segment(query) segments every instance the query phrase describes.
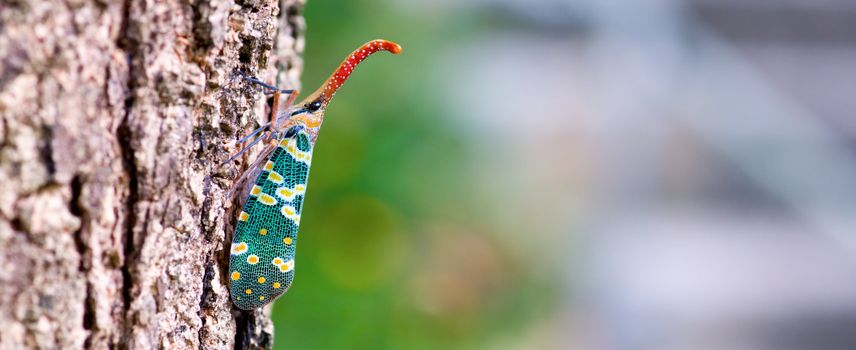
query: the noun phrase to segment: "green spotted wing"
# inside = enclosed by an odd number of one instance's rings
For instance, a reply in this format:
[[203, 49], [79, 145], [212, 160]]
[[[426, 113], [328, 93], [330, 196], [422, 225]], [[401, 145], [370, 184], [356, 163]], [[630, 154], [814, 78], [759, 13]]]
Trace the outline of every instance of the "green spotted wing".
[[254, 309], [266, 305], [285, 292], [291, 285], [294, 274], [294, 261], [298, 230], [311, 161], [312, 147], [309, 136], [300, 126], [291, 128], [279, 141], [279, 145], [271, 154], [257, 178], [241, 211], [231, 247], [229, 274], [231, 299], [238, 308], [246, 310]]

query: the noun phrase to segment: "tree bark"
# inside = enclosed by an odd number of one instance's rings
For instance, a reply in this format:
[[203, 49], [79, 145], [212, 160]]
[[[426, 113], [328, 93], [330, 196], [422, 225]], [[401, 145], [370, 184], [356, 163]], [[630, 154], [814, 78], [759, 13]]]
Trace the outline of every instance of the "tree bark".
[[195, 348], [214, 349], [270, 348], [273, 340], [269, 309], [242, 313], [231, 305], [227, 289], [228, 247], [235, 220], [235, 207], [226, 208], [224, 193], [247, 164], [246, 160], [220, 166], [237, 147], [234, 141], [266, 119], [260, 89], [241, 80], [235, 72], [242, 71], [269, 80], [277, 79], [281, 87], [297, 88], [301, 62], [303, 21], [299, 14], [304, 0], [142, 0], [138, 1], [74, 0], [30, 1], [0, 0], [0, 348], [103, 349]]

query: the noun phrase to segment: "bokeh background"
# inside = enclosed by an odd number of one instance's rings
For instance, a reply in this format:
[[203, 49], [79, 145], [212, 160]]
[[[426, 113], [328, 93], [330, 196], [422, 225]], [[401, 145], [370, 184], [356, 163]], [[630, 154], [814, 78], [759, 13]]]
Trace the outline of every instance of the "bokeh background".
[[312, 0], [306, 5], [307, 37], [304, 89], [311, 90], [355, 47], [369, 39], [386, 38], [403, 44], [403, 55], [379, 54], [365, 61], [332, 103], [317, 147], [301, 233], [297, 279], [288, 295], [275, 303], [276, 349], [856, 349], [856, 19], [856, 2], [841, 0], [636, 0], [614, 1], [580, 0]]

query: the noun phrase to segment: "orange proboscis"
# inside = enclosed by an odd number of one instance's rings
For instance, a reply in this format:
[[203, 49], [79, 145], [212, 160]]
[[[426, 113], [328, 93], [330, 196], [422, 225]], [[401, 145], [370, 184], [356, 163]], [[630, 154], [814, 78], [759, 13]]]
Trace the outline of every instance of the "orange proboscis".
[[351, 53], [325, 82], [322, 86], [321, 96], [322, 94], [325, 102], [329, 102], [332, 97], [335, 93], [345, 82], [358, 64], [374, 53], [380, 51], [388, 51], [394, 54], [399, 54], [402, 50], [401, 46], [396, 43], [381, 39], [367, 42]]

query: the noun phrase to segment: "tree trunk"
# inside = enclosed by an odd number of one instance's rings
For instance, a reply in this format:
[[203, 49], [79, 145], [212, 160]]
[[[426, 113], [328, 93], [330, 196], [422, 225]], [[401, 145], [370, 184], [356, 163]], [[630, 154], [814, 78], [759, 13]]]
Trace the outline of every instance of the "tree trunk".
[[224, 195], [247, 161], [220, 166], [237, 147], [234, 141], [266, 119], [261, 90], [237, 77], [240, 70], [272, 81], [279, 70], [279, 86], [296, 88], [301, 67], [303, 21], [299, 14], [304, 0], [145, 0], [137, 1], [69, 0], [35, 1], [0, 0], [0, 349], [39, 348], [63, 349], [236, 348], [269, 348], [273, 340], [269, 309], [243, 313], [232, 307], [227, 289], [228, 248], [235, 221], [235, 207], [227, 208]]

